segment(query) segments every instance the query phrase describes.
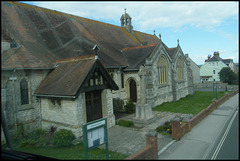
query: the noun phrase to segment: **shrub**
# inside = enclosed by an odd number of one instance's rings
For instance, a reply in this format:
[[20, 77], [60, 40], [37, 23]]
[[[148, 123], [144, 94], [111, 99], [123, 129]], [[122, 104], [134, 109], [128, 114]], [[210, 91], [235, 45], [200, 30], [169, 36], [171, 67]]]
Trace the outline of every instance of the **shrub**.
[[54, 133], [52, 137], [52, 141], [54, 145], [61, 147], [62, 146], [70, 146], [72, 141], [76, 138], [75, 137], [72, 132], [71, 130], [61, 129], [60, 130]]
[[160, 126], [156, 128], [156, 131], [163, 134], [172, 134], [172, 130], [171, 123], [167, 121], [166, 123], [165, 121], [165, 124]]
[[124, 112], [124, 108], [123, 110], [124, 105], [124, 101], [122, 99], [118, 98], [113, 98], [113, 107], [114, 111], [119, 112]]
[[38, 128], [32, 131], [32, 132], [28, 134], [28, 138], [32, 139], [33, 140], [39, 139], [41, 137], [45, 135], [46, 135], [47, 132], [44, 130], [40, 128]]
[[130, 114], [135, 113], [136, 106], [132, 100], [128, 100], [128, 101], [124, 107], [125, 107], [126, 111], [126, 112]]
[[117, 125], [127, 127], [133, 127], [134, 125], [135, 124], [131, 121], [127, 120], [119, 120], [118, 122], [117, 120]]
[[46, 146], [47, 142], [46, 137], [47, 132], [46, 131], [41, 129], [42, 128], [38, 128], [34, 130], [30, 133], [29, 133], [24, 137], [20, 139], [19, 144], [20, 147], [32, 147], [30, 146], [41, 147]]

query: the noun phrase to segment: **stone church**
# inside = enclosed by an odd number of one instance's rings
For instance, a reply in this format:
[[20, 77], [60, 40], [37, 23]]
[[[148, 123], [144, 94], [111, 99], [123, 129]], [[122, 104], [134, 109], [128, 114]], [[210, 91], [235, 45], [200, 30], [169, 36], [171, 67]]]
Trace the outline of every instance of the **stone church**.
[[108, 127], [115, 126], [115, 116], [113, 110], [113, 98], [120, 98], [125, 102], [129, 99], [133, 100], [136, 104], [136, 119], [146, 120], [152, 117], [152, 108], [165, 102], [176, 101], [189, 94], [193, 94], [193, 72], [188, 61], [181, 48], [178, 40], [177, 47], [171, 48], [167, 47], [162, 41], [160, 35], [159, 37], [134, 30], [132, 23], [132, 19], [128, 13], [124, 12], [120, 19], [121, 26], [117, 26], [69, 14], [17, 2], [1, 2], [1, 42], [2, 46], [1, 57], [1, 93], [2, 91], [1, 101], [2, 107], [10, 129], [17, 127], [22, 123], [27, 131], [39, 127], [47, 129], [51, 126], [72, 130], [76, 137], [82, 136], [82, 125], [87, 122], [102, 118], [107, 118]]

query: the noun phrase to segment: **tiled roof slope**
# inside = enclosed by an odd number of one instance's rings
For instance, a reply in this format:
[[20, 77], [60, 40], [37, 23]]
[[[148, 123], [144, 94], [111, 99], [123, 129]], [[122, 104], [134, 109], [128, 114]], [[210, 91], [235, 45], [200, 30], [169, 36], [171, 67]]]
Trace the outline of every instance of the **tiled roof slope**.
[[94, 73], [93, 72], [97, 70], [102, 74], [104, 82], [107, 82], [106, 88], [110, 88], [116, 90], [118, 89], [118, 87], [107, 72], [103, 66], [101, 62], [92, 55], [89, 56], [81, 56], [63, 59], [59, 60], [56, 62], [57, 64], [55, 69], [49, 73], [45, 79], [43, 80], [41, 84], [37, 89], [34, 94], [38, 96], [57, 97], [67, 97], [76, 98], [80, 93], [81, 92], [85, 90], [84, 84], [88, 81]]
[[143, 33], [138, 31], [134, 31], [134, 36], [129, 33], [122, 27], [117, 26], [72, 15], [38, 7], [16, 2], [1, 2], [2, 15], [1, 13], [2, 28], [7, 29], [11, 36], [21, 48], [18, 52], [10, 54], [6, 58], [3, 63], [2, 68], [30, 68], [38, 66], [39, 68], [44, 67], [52, 67], [57, 60], [66, 58], [92, 54], [94, 53], [92, 49], [96, 43], [100, 49], [98, 54], [101, 61], [105, 67], [120, 66], [124, 66], [128, 64], [123, 55], [120, 49], [131, 47], [140, 46], [139, 39], [142, 43], [147, 42], [150, 44], [155, 44], [159, 41], [156, 36]]
[[157, 45], [158, 44], [154, 44], [150, 45], [140, 46], [136, 47], [124, 48], [122, 51], [124, 55], [127, 60], [129, 66], [125, 69], [129, 70], [132, 70], [139, 69], [139, 67], [145, 63], [145, 59], [150, 56], [150, 55], [154, 49]]
[[46, 95], [67, 96], [76, 96], [78, 91], [89, 72], [92, 67], [96, 61], [93, 57], [92, 59], [87, 59], [75, 61], [71, 61], [61, 62], [58, 65], [44, 80], [35, 92], [35, 94], [40, 95]]

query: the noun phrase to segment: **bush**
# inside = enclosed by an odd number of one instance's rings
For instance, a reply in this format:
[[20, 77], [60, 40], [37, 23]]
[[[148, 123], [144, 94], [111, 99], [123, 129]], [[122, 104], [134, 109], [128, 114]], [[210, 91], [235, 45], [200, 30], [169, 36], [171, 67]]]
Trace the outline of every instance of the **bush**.
[[166, 123], [165, 121], [165, 124], [156, 128], [156, 131], [163, 134], [172, 134], [172, 130], [171, 123], [167, 121]]
[[47, 132], [44, 130], [40, 128], [38, 128], [36, 129], [30, 133], [28, 134], [28, 138], [32, 139], [33, 140], [39, 139], [41, 137], [45, 135], [46, 135]]
[[120, 126], [129, 127], [133, 127], [134, 125], [135, 124], [131, 121], [127, 120], [119, 120], [119, 122], [118, 120], [116, 124]]
[[122, 99], [118, 98], [113, 98], [113, 107], [114, 111], [119, 112], [124, 112], [124, 108], [123, 110], [124, 105], [124, 101]]
[[128, 100], [128, 101], [124, 107], [125, 107], [126, 111], [126, 112], [130, 114], [135, 113], [136, 106], [132, 100]]
[[20, 147], [32, 147], [30, 146], [41, 147], [46, 146], [47, 142], [46, 137], [47, 132], [46, 131], [41, 129], [42, 128], [38, 128], [36, 129], [30, 133], [29, 133], [24, 137], [21, 138], [19, 144]]
[[60, 130], [54, 133], [52, 137], [52, 141], [54, 145], [61, 147], [62, 146], [67, 147], [65, 146], [70, 146], [72, 141], [76, 138], [75, 137], [72, 132], [71, 130], [61, 129]]

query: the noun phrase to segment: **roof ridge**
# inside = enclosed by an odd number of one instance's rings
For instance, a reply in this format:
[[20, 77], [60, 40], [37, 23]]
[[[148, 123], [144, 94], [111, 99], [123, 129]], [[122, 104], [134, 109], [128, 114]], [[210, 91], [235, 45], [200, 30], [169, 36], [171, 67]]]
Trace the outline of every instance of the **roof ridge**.
[[56, 63], [61, 63], [74, 62], [84, 60], [91, 60], [95, 59], [95, 55], [83, 55], [85, 56], [80, 56], [68, 58], [57, 60]]
[[149, 47], [156, 46], [158, 44], [148, 44], [150, 45], [145, 45], [132, 47], [123, 48], [122, 50], [136, 49], [140, 48]]

